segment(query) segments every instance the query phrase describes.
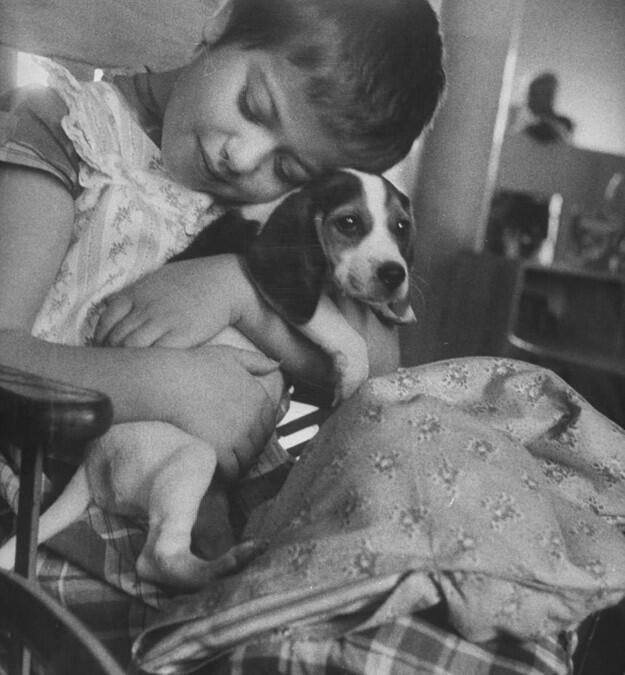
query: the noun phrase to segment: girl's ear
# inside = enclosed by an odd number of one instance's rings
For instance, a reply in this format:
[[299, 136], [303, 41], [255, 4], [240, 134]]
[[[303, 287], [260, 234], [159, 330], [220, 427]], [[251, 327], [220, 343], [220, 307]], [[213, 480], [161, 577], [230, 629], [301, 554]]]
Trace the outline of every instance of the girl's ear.
[[312, 318], [322, 292], [327, 272], [327, 262], [316, 232], [314, 221], [315, 216], [311, 189], [303, 188], [289, 196], [276, 208], [251, 246], [246, 259], [249, 271], [260, 292], [279, 314], [288, 321], [297, 325], [305, 324]]
[[210, 0], [207, 4], [209, 8], [208, 11], [208, 18], [204, 25], [202, 33], [202, 38], [203, 42], [210, 46], [220, 38], [230, 18], [232, 4], [231, 0]]

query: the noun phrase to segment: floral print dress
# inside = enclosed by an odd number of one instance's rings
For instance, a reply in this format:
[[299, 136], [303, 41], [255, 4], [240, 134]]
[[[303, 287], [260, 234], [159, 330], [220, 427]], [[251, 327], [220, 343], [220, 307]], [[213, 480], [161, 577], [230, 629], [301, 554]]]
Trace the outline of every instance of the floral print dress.
[[48, 60], [42, 60], [50, 76], [50, 84], [61, 96], [70, 111], [62, 122], [63, 129], [73, 143], [80, 158], [79, 181], [83, 189], [75, 203], [75, 217], [72, 239], [64, 260], [34, 324], [33, 335], [54, 342], [75, 345], [90, 344], [97, 321], [97, 305], [106, 296], [119, 290], [162, 265], [173, 255], [186, 247], [197, 233], [223, 212], [211, 195], [190, 190], [174, 182], [167, 174], [163, 166], [159, 149], [143, 130], [125, 98], [112, 84], [105, 82], [78, 82], [66, 69]]

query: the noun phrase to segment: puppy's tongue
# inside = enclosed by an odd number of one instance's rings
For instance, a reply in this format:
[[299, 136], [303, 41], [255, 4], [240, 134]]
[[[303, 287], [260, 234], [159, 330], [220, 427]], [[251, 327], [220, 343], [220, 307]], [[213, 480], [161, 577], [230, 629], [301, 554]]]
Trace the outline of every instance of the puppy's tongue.
[[403, 299], [387, 303], [376, 308], [379, 314], [385, 319], [394, 323], [401, 324], [411, 323], [416, 321], [416, 317], [410, 303], [409, 296]]

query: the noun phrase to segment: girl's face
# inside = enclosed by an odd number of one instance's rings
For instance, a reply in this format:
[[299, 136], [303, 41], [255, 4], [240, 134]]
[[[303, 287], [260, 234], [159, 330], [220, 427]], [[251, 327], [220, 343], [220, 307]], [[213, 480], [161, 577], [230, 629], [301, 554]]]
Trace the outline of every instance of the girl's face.
[[304, 96], [302, 75], [282, 57], [260, 50], [244, 50], [236, 45], [224, 45], [209, 52], [205, 50], [183, 70], [172, 91], [165, 109], [162, 142], [162, 156], [166, 168], [173, 178], [192, 189], [210, 193], [223, 200], [246, 203], [270, 201], [327, 169], [340, 166], [343, 155], [337, 142], [323, 130], [312, 107]]

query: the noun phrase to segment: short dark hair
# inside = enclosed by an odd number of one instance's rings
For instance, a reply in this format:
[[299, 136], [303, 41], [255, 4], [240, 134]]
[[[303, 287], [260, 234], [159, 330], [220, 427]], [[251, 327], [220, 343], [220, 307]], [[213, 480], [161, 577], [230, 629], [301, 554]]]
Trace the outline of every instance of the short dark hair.
[[217, 44], [237, 43], [249, 48], [283, 51], [287, 59], [307, 75], [307, 94], [311, 103], [319, 112], [320, 121], [346, 152], [346, 165], [366, 171], [381, 172], [391, 167], [407, 154], [415, 140], [432, 120], [445, 86], [442, 43], [437, 16], [426, 0], [233, 0], [229, 22]]

